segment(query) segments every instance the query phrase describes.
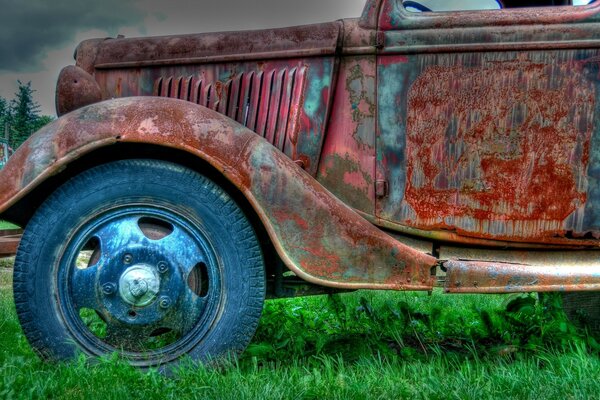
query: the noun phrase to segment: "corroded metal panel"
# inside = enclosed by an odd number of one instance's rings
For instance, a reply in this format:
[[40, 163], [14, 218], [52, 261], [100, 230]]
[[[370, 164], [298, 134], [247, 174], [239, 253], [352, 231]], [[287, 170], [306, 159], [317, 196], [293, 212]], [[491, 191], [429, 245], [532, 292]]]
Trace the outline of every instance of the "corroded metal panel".
[[[493, 29], [502, 31], [503, 28], [513, 26], [523, 26], [526, 34], [539, 34], [543, 25], [564, 24], [554, 27], [566, 33], [569, 29], [568, 24], [575, 24], [582, 21], [589, 21], [597, 18], [600, 7], [596, 2], [586, 6], [572, 7], [549, 6], [495, 10], [439, 12], [422, 12], [417, 13], [406, 10], [402, 4], [402, 0], [381, 0], [378, 28], [385, 31], [406, 31], [415, 29], [407, 35], [407, 44], [411, 43], [411, 34], [420, 30], [433, 29], [460, 28], [456, 33], [464, 37], [476, 38], [481, 48], [485, 48], [492, 42], [504, 42], [503, 35], [493, 35], [486, 37], [487, 41], [468, 28], [487, 26]], [[437, 37], [436, 44], [457, 44], [456, 37], [449, 35]], [[552, 40], [556, 44], [557, 38]]]
[[[298, 124], [299, 114], [297, 110], [302, 109], [305, 91], [306, 65], [302, 65], [278, 70], [240, 72], [224, 82], [209, 80], [209, 74], [202, 70], [196, 75], [173, 77], [159, 77], [154, 84], [153, 96], [168, 97], [189, 101], [215, 110], [255, 131], [283, 152], [286, 143], [297, 143], [297, 132], [291, 135]], [[201, 96], [204, 87], [206, 94]]]
[[449, 293], [496, 293], [529, 292], [572, 291], [600, 291], [600, 267], [597, 263], [589, 265], [581, 263], [565, 268], [564, 266], [515, 264], [495, 262], [450, 260], [443, 264], [447, 270], [444, 290]]
[[317, 177], [320, 182], [345, 203], [356, 209], [373, 215], [375, 198], [375, 181], [374, 177], [376, 112], [375, 85], [375, 56], [370, 56], [343, 59], [340, 67], [331, 117], [323, 149]]
[[162, 65], [181, 65], [232, 62], [239, 62], [243, 60], [256, 60], [260, 62], [267, 60], [332, 55], [335, 53], [341, 26], [340, 21], [326, 23], [271, 29], [190, 34], [152, 37], [93, 39], [81, 43], [77, 50], [77, 64], [90, 74], [96, 69], [135, 68]]
[[233, 32], [225, 32], [139, 38], [94, 39], [82, 42], [76, 52], [77, 66], [94, 76], [102, 91], [102, 99], [123, 97], [156, 95], [182, 99], [207, 106], [249, 127], [274, 144], [314, 176], [316, 172], [328, 116], [335, 71], [335, 58], [343, 25], [341, 21], [276, 29]]
[[330, 56], [311, 59], [293, 59], [257, 62], [151, 67], [140, 69], [98, 69], [95, 77], [104, 91], [104, 98], [154, 95], [181, 99], [203, 105], [236, 120], [265, 138], [294, 160], [302, 160], [305, 170], [315, 175], [324, 137], [331, 96], [335, 60]]
[[278, 253], [288, 268], [307, 281], [331, 287], [429, 290], [434, 282], [429, 270], [437, 262], [434, 258], [402, 244], [368, 222], [327, 190], [288, 157], [261, 137], [225, 116], [187, 101], [155, 97], [132, 97], [98, 103], [70, 113], [40, 130], [23, 144], [0, 173], [0, 214], [49, 177], [63, 170], [71, 162], [100, 147], [118, 143], [147, 143], [175, 148], [196, 155], [211, 164], [244, 194], [260, 218]]
[[593, 217], [596, 202], [600, 201], [596, 194], [594, 150], [595, 146], [597, 85], [598, 50], [563, 50], [538, 52], [505, 52], [382, 56], [379, 65], [379, 110], [378, 167], [389, 180], [390, 196], [378, 203], [378, 216], [382, 219], [423, 230], [448, 230], [471, 236], [504, 240], [552, 242], [561, 237], [596, 236], [600, 228]]
[[78, 108], [101, 101], [102, 97], [101, 89], [93, 77], [81, 68], [74, 66], [68, 66], [62, 69], [58, 78], [55, 97], [56, 101], [56, 111], [59, 116]]

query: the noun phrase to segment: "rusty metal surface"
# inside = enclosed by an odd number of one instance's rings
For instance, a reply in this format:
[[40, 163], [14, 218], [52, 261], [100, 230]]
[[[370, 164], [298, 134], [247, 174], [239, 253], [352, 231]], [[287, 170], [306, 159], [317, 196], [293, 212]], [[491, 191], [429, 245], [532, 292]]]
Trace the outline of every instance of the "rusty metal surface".
[[313, 56], [333, 55], [337, 46], [341, 25], [341, 21], [285, 28], [248, 31], [210, 33], [138, 38], [118, 38], [92, 42], [91, 49], [82, 47], [78, 50], [78, 62], [89, 57], [87, 51], [93, 50], [93, 65], [97, 68], [110, 68], [137, 67], [155, 65], [177, 65], [248, 60], [266, 60], [280, 58], [293, 58]]
[[361, 25], [362, 19], [348, 19], [340, 20], [343, 24], [341, 49], [338, 49], [338, 53], [344, 56], [361, 55], [375, 55], [377, 47], [377, 31], [371, 28], [367, 28]]
[[363, 28], [372, 29], [377, 29], [378, 20], [381, 4], [383, 0], [366, 0], [359, 22]]
[[240, 72], [223, 82], [210, 80], [202, 70], [198, 75], [160, 77], [155, 81], [153, 96], [170, 97], [193, 102], [215, 110], [244, 125], [263, 137], [284, 153], [287, 147], [292, 158], [297, 158], [295, 146], [298, 142], [298, 128], [302, 102], [305, 97], [307, 65], [299, 64], [291, 68], [267, 69], [256, 71]]
[[374, 56], [345, 58], [340, 65], [331, 116], [318, 170], [317, 180], [340, 199], [355, 209], [370, 214], [374, 213], [375, 192], [374, 177], [376, 108], [375, 89], [376, 69]]
[[121, 142], [144, 142], [181, 149], [204, 159], [221, 172], [244, 193], [258, 214], [286, 266], [300, 277], [312, 283], [343, 288], [365, 288], [427, 290], [433, 285], [430, 269], [435, 263], [435, 259], [398, 242], [362, 218], [341, 201], [333, 196], [288, 157], [252, 131], [213, 111], [186, 101], [153, 97], [134, 97], [103, 102], [69, 113], [36, 133], [17, 151], [4, 170], [0, 171], [0, 213], [5, 210], [50, 176], [57, 173], [72, 161], [99, 147]]
[[[589, 19], [596, 16], [600, 7], [597, 3], [586, 6], [543, 7], [472, 11], [436, 12], [415, 13], [405, 10], [402, 4], [402, 0], [381, 0], [381, 11], [379, 15], [379, 29], [386, 31], [391, 30], [427, 29], [436, 28], [440, 29], [451, 28], [463, 28], [464, 33], [469, 33], [468, 28], [486, 26], [497, 28], [514, 25], [523, 25], [528, 26], [572, 23]], [[439, 36], [439, 42], [445, 41], [452, 43], [451, 38]], [[492, 41], [501, 38], [491, 36], [486, 38]], [[479, 38], [479, 42], [483, 45], [485, 42]]]
[[136, 69], [102, 69], [96, 71], [95, 78], [103, 89], [103, 98], [157, 95], [183, 99], [206, 106], [228, 116], [253, 130], [275, 145], [293, 160], [299, 160], [310, 174], [315, 175], [325, 133], [325, 127], [329, 111], [335, 65], [333, 57], [319, 57], [310, 59], [298, 58], [258, 62], [243, 62], [215, 64], [151, 67]]
[[[593, 251], [574, 251], [600, 247], [600, 138], [598, 88], [600, 81], [600, 4], [576, 7], [445, 13], [406, 13], [399, 0], [368, 0], [361, 18], [291, 28], [125, 39], [93, 39], [77, 47], [77, 67], [68, 67], [59, 79], [58, 108], [66, 111], [100, 99], [127, 98], [94, 105], [66, 116], [32, 137], [0, 174], [0, 210], [4, 210], [49, 176], [97, 148], [121, 142], [157, 144], [190, 152], [209, 162], [244, 193], [260, 217], [285, 264], [303, 280], [330, 287], [429, 290], [433, 285], [434, 255], [444, 258], [459, 257], [467, 261], [447, 261], [449, 292], [489, 292], [599, 289], [600, 266]], [[511, 247], [511, 251], [449, 248], [450, 242], [472, 247]], [[534, 252], [530, 249], [570, 248], [571, 253]], [[418, 237], [408, 238], [380, 227]]]
[[18, 245], [20, 241], [22, 230], [18, 229], [12, 229], [10, 230], [0, 230], [0, 258], [14, 256], [17, 251]]
[[73, 66], [67, 66], [61, 70], [57, 82], [55, 98], [56, 110], [58, 116], [87, 105], [101, 101], [102, 97], [102, 93], [100, 88], [94, 77], [79, 67]]
[[447, 269], [444, 290], [449, 293], [499, 293], [522, 292], [573, 291], [600, 291], [600, 267], [597, 263], [590, 265], [579, 263], [568, 267], [547, 265], [543, 266], [494, 262], [449, 260], [442, 265]]
[[[391, 195], [377, 202], [377, 216], [384, 221], [435, 234], [441, 240], [456, 240], [454, 233], [465, 237], [464, 243], [485, 239], [517, 242], [598, 246], [600, 227], [596, 215], [600, 200], [596, 179], [598, 146], [596, 101], [597, 97], [599, 50], [547, 50], [541, 51], [516, 51], [472, 53], [384, 55], [378, 61], [378, 104], [379, 110], [378, 171], [389, 183]], [[533, 36], [523, 39], [532, 42], [539, 37]]]
[[438, 255], [439, 259], [444, 260], [474, 260], [481, 261], [531, 265], [540, 266], [551, 266], [562, 267], [570, 269], [578, 265], [585, 265], [594, 268], [600, 268], [600, 252], [593, 250], [578, 250], [572, 251], [550, 250], [545, 251], [541, 250], [526, 250], [512, 249], [508, 250], [494, 249], [457, 247], [448, 245], [439, 246]]

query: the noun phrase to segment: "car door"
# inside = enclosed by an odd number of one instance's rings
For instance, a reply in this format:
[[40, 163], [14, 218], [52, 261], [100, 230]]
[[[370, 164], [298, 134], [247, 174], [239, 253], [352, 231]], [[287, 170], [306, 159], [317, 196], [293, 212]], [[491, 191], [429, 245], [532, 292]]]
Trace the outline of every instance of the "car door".
[[600, 135], [598, 123], [598, 84], [600, 80], [600, 4], [507, 9], [436, 12], [418, 12], [403, 6], [402, 0], [388, 0], [382, 7], [379, 24], [382, 47], [377, 59], [378, 90], [377, 177], [389, 188], [377, 197], [376, 214], [382, 224], [421, 235], [453, 240], [462, 237], [522, 242], [564, 242], [597, 238], [600, 230]]

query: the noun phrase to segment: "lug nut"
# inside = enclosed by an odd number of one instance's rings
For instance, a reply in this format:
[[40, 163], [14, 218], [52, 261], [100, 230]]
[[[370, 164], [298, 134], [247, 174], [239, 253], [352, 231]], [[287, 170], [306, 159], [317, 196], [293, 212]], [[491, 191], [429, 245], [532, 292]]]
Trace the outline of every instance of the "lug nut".
[[109, 282], [102, 285], [102, 291], [105, 295], [109, 295], [114, 293], [116, 290], [116, 285], [113, 283]]
[[123, 262], [126, 264], [131, 264], [133, 260], [133, 256], [130, 254], [126, 254], [124, 257]]
[[167, 263], [162, 261], [158, 263], [157, 268], [160, 274], [165, 273], [168, 271], [169, 267]]
[[166, 309], [170, 307], [171, 306], [171, 302], [170, 298], [166, 296], [162, 296], [159, 300], [159, 306], [164, 309]]

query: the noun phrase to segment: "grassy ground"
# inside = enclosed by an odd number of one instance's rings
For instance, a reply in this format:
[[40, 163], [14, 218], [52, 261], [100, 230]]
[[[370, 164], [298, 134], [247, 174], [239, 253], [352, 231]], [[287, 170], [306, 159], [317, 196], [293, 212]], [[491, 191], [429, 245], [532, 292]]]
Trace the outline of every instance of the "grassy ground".
[[17, 229], [18, 227], [12, 224], [5, 221], [0, 220], [0, 230], [7, 229]]
[[597, 343], [565, 321], [552, 300], [542, 306], [531, 296], [452, 296], [434, 292], [432, 296], [422, 293], [359, 292], [341, 295], [267, 302], [257, 335], [245, 354], [239, 360], [217, 368], [183, 368], [169, 379], [153, 371], [142, 373], [131, 368], [112, 355], [91, 366], [84, 358], [68, 364], [51, 364], [40, 361], [31, 351], [18, 326], [11, 295], [9, 262], [0, 265], [0, 398], [135, 399], [193, 398], [228, 399], [336, 399], [488, 399], [589, 399], [600, 398], [600, 363]]

